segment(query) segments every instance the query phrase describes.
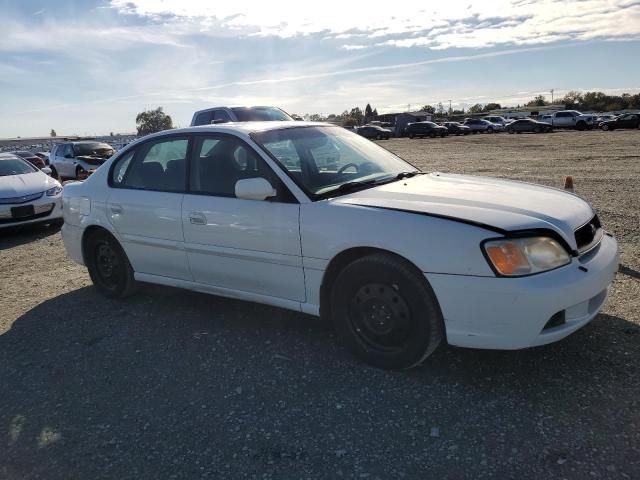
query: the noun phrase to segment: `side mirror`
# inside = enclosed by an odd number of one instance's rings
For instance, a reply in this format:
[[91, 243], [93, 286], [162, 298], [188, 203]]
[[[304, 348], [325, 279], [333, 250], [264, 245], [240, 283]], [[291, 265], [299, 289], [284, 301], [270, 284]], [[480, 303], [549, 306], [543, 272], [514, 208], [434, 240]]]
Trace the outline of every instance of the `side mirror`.
[[41, 171], [46, 174], [50, 176], [52, 175], [52, 170], [48, 167], [44, 166], [46, 167], [41, 168]]
[[237, 181], [235, 185], [235, 194], [238, 199], [256, 200], [261, 201], [276, 195], [276, 191], [270, 183], [266, 179], [258, 177], [259, 178], [242, 179]]
[[68, 153], [64, 155], [64, 158], [70, 159], [73, 158], [73, 155]]

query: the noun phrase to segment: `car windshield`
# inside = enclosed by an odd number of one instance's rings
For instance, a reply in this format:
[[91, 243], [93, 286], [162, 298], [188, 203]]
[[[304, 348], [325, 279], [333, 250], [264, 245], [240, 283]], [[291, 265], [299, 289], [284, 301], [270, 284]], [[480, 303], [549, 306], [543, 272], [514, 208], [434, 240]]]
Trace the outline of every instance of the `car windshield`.
[[18, 175], [32, 173], [39, 171], [27, 162], [19, 158], [10, 158], [0, 158], [0, 176], [5, 176]]
[[230, 109], [234, 112], [239, 122], [258, 121], [291, 121], [294, 119], [278, 108], [268, 107], [238, 107]]
[[419, 173], [417, 169], [395, 155], [374, 143], [358, 135], [339, 127], [297, 127], [253, 133], [252, 137], [286, 172], [307, 195], [314, 200], [338, 195], [360, 187], [364, 188], [400, 178], [405, 174], [409, 176]]
[[29, 158], [34, 156], [35, 155], [30, 152], [26, 151], [15, 151], [14, 154], [23, 158]]
[[83, 143], [75, 144], [74, 147], [77, 155], [104, 155], [113, 152], [113, 148], [109, 145], [105, 143], [97, 142], [93, 142], [91, 143]]

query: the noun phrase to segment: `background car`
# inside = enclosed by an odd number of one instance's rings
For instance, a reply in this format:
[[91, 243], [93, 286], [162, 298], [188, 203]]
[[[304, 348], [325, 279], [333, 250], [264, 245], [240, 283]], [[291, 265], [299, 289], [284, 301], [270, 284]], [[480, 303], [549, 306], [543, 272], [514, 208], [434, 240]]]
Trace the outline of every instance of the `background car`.
[[0, 153], [0, 228], [11, 227], [42, 222], [47, 223], [62, 223], [62, 187], [60, 183], [19, 156], [8, 153]]
[[44, 159], [32, 152], [28, 151], [14, 151], [9, 153], [20, 157], [27, 161], [33, 165], [37, 168], [41, 169], [46, 166]]
[[47, 166], [49, 165], [49, 152], [34, 152], [35, 155], [39, 157], [44, 161]]
[[441, 125], [448, 128], [449, 134], [462, 135], [467, 135], [471, 133], [471, 129], [467, 126], [463, 125], [458, 122], [445, 122]]
[[366, 125], [357, 128], [356, 132], [357, 134], [369, 139], [375, 139], [379, 140], [383, 139], [388, 140], [391, 136], [391, 131], [378, 126], [370, 125]]
[[500, 116], [488, 116], [481, 118], [494, 124], [499, 124], [503, 126], [505, 126], [513, 121], [514, 120], [505, 119], [504, 117]]
[[50, 155], [50, 163], [53, 176], [62, 178], [79, 179], [85, 178], [114, 154], [114, 149], [106, 143], [94, 141], [80, 141], [63, 143], [55, 146]]
[[618, 129], [629, 129], [640, 128], [640, 114], [622, 114], [614, 119], [606, 121], [601, 122], [599, 126], [602, 130], [606, 131]]
[[512, 122], [505, 127], [506, 131], [511, 134], [516, 133], [530, 132], [534, 133], [553, 132], [553, 126], [548, 123], [539, 121], [532, 119], [519, 119]]
[[196, 126], [232, 122], [263, 121], [295, 121], [295, 119], [278, 107], [266, 106], [255, 106], [253, 107], [215, 107], [202, 110], [195, 112], [191, 122], [191, 126]]
[[502, 125], [493, 123], [483, 119], [466, 118], [463, 124], [464, 125], [470, 128], [472, 133], [477, 133], [481, 132], [488, 133], [492, 133], [504, 131], [504, 127]]
[[417, 122], [409, 123], [405, 129], [405, 134], [410, 138], [419, 137], [423, 138], [428, 136], [432, 138], [439, 136], [442, 137], [448, 136], [449, 132], [448, 128], [443, 126], [438, 125], [433, 122], [426, 121], [422, 122]]

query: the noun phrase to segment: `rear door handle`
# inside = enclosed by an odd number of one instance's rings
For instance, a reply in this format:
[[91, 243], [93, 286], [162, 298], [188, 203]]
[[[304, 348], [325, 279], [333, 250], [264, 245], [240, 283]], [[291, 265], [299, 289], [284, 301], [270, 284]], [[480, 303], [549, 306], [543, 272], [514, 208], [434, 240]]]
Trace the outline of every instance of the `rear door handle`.
[[197, 212], [190, 212], [189, 215], [189, 220], [191, 224], [198, 225], [206, 225], [206, 220], [205, 216], [201, 213]]
[[114, 214], [121, 214], [123, 211], [123, 209], [121, 205], [117, 204], [112, 204], [111, 207], [111, 212]]

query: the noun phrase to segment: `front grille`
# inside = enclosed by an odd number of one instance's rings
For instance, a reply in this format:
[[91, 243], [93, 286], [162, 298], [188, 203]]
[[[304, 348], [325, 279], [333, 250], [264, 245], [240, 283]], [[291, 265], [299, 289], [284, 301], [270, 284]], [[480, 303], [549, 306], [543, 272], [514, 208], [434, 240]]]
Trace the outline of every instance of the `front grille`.
[[19, 204], [29, 202], [40, 198], [45, 193], [43, 192], [33, 194], [19, 197], [0, 198], [0, 204]]
[[589, 222], [575, 230], [575, 238], [578, 251], [583, 252], [590, 249], [598, 243], [602, 236], [602, 229], [600, 221], [596, 214]]

